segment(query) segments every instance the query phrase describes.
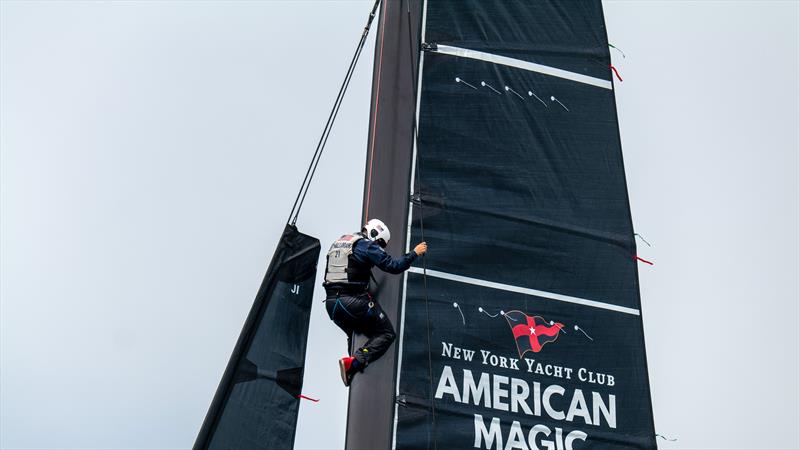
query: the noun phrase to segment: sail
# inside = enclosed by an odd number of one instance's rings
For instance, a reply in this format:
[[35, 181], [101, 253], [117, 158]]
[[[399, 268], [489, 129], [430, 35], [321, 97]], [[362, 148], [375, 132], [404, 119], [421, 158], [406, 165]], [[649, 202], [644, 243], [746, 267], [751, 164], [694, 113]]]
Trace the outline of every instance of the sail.
[[385, 281], [378, 298], [398, 330], [396, 348], [351, 387], [347, 448], [656, 448], [642, 322], [635, 244], [622, 156], [608, 46], [601, 2], [429, 0], [420, 2], [387, 2], [380, 17], [365, 191], [365, 217], [382, 217], [393, 230], [407, 230], [398, 253], [425, 239], [431, 250], [400, 280]]
[[310, 313], [320, 244], [317, 239], [300, 233], [294, 225], [287, 225], [248, 316], [193, 448], [197, 450], [206, 449], [289, 449], [293, 447], [302, 383]]

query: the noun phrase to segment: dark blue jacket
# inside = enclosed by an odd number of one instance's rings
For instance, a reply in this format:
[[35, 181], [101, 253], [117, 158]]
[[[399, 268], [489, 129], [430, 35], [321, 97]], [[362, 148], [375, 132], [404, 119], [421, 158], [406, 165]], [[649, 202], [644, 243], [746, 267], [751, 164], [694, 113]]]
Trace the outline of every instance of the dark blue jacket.
[[353, 249], [352, 258], [363, 268], [368, 270], [373, 267], [377, 267], [381, 270], [393, 274], [398, 274], [408, 269], [417, 256], [415, 252], [410, 252], [398, 258], [394, 258], [389, 254], [375, 242], [367, 239], [362, 239], [358, 241]]

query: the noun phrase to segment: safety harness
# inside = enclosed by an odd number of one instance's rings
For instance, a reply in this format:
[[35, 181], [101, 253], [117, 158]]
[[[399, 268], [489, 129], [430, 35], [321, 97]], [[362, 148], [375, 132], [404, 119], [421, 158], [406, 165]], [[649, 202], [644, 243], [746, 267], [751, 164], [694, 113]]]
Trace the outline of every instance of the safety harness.
[[371, 273], [370, 269], [362, 264], [360, 264], [353, 258], [353, 251], [355, 246], [358, 241], [366, 237], [360, 233], [352, 233], [354, 234], [343, 235], [332, 244], [327, 254], [327, 261], [323, 286], [328, 290], [337, 289], [347, 293], [360, 293], [364, 292], [368, 289]]

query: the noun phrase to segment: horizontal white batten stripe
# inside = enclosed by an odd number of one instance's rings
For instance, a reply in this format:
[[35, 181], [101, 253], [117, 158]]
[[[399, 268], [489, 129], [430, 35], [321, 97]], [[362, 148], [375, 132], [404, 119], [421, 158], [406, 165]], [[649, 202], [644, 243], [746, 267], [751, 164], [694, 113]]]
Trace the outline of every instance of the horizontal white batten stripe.
[[434, 53], [440, 53], [472, 59], [480, 60], [540, 73], [591, 85], [602, 88], [608, 89], [612, 89], [612, 82], [548, 66], [498, 55], [463, 48], [437, 44], [437, 48]]
[[[469, 284], [501, 290], [518, 293], [587, 306], [639, 316], [640, 310], [611, 304], [597, 301], [538, 290], [510, 285], [473, 278], [427, 269], [424, 273], [428, 276]], [[423, 274], [423, 269], [418, 267], [411, 267], [408, 271], [414, 273]]]

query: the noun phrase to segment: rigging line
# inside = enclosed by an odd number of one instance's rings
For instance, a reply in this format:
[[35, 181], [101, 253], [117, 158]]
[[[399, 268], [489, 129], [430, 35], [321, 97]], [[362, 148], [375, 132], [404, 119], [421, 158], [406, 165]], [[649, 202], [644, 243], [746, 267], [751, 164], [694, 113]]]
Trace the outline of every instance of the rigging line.
[[344, 80], [325, 127], [319, 141], [311, 163], [306, 173], [306, 177], [295, 201], [297, 208], [296, 212], [293, 205], [292, 211], [294, 219], [290, 212], [291, 225], [295, 224], [299, 215], [300, 210], [303, 204], [326, 144], [345, 94], [348, 87], [364, 45], [378, 6], [381, 0], [376, 0], [363, 31], [355, 53], [352, 59]]
[[610, 43], [608, 43], [608, 46], [616, 50], [621, 54], [622, 54], [623, 58], [626, 58], [625, 53], [619, 48], [615, 46]]
[[[306, 187], [306, 183], [310, 184], [309, 177], [312, 176], [312, 167], [321, 155], [322, 148], [324, 147], [325, 138], [338, 112], [338, 106], [343, 96], [344, 91], [346, 88], [345, 84], [350, 76], [356, 60], [360, 52], [358, 48], [352, 59], [349, 66], [344, 80], [335, 100], [334, 105], [329, 115], [322, 134], [315, 150], [294, 204], [290, 213], [289, 219], [290, 221], [295, 212], [299, 200], [302, 207], [301, 195]], [[361, 39], [358, 46], [361, 47]], [[299, 215], [299, 207], [297, 212]]]
[[[322, 152], [320, 151], [319, 155], [313, 163], [313, 167], [310, 175], [308, 184], [306, 186], [300, 201], [301, 207], [310, 187], [311, 180], [315, 173], [318, 165], [321, 158]], [[322, 141], [322, 149], [325, 146], [332, 130], [332, 122], [331, 125], [324, 134], [324, 138]], [[343, 99], [343, 95], [339, 98], [339, 103], [335, 107], [334, 120], [338, 113]], [[345, 84], [344, 89], [346, 90], [352, 78], [352, 75], [355, 67], [353, 65], [353, 71], [350, 72]], [[292, 222], [293, 226], [296, 221], [299, 214], [299, 208]], [[362, 46], [357, 53], [359, 57], [363, 46]]]
[[[427, 273], [426, 254], [422, 254], [423, 282], [423, 290], [425, 301], [427, 340], [427, 345], [429, 377], [429, 389], [432, 421], [434, 450], [437, 448], [436, 433], [436, 416], [433, 387], [432, 353], [431, 350], [431, 336], [428, 289], [427, 284]], [[416, 167], [417, 188], [416, 191], [421, 197], [421, 168], [419, 155], [416, 155], [415, 161]], [[420, 225], [420, 230], [422, 242], [425, 242], [424, 227], [424, 208], [420, 203], [420, 215], [419, 219]]]
[[[416, 113], [417, 97], [420, 93], [418, 92], [417, 79], [420, 67], [419, 60], [414, 65], [414, 52], [412, 34], [412, 27], [410, 7], [410, 0], [406, 0], [407, 14], [407, 24], [411, 77], [415, 107], [412, 111], [412, 149], [417, 149], [414, 153], [414, 159], [412, 163], [416, 165], [415, 172], [417, 184], [414, 194], [419, 196], [422, 200], [421, 187], [421, 177], [420, 158], [418, 153], [418, 133]], [[431, 343], [431, 335], [428, 291], [427, 286], [427, 275], [426, 254], [422, 254], [423, 274], [423, 290], [425, 301], [427, 352], [429, 379], [429, 397], [431, 416], [431, 425], [429, 432], [428, 444], [433, 441], [434, 450], [437, 450], [436, 427], [436, 413], [433, 388], [433, 377]], [[424, 207], [420, 200], [420, 216], [419, 216], [421, 239], [425, 243], [424, 230]]]
[[380, 38], [376, 37], [377, 68], [374, 69], [373, 80], [375, 91], [372, 96], [373, 100], [371, 108], [371, 124], [370, 131], [368, 135], [368, 154], [367, 159], [368, 163], [366, 173], [366, 192], [363, 210], [363, 221], [366, 222], [369, 215], [369, 210], [371, 202], [371, 196], [372, 176], [374, 164], [374, 153], [376, 138], [378, 120], [380, 111], [380, 94], [382, 70], [383, 52], [385, 37], [385, 24], [387, 14], [382, 14], [380, 25]]
[[317, 145], [306, 173], [291, 210], [287, 223], [295, 224], [317, 166], [320, 159], [329, 134], [338, 113], [338, 111], [363, 48], [377, 10], [381, 0], [376, 0], [370, 13], [355, 52], [349, 66], [335, 101]]
[[612, 70], [614, 74], [621, 83], [623, 80], [618, 71], [612, 64], [609, 64], [610, 69]]
[[650, 243], [641, 235], [638, 233], [634, 233], [634, 236], [637, 237], [643, 241], [648, 247], [652, 247]]

